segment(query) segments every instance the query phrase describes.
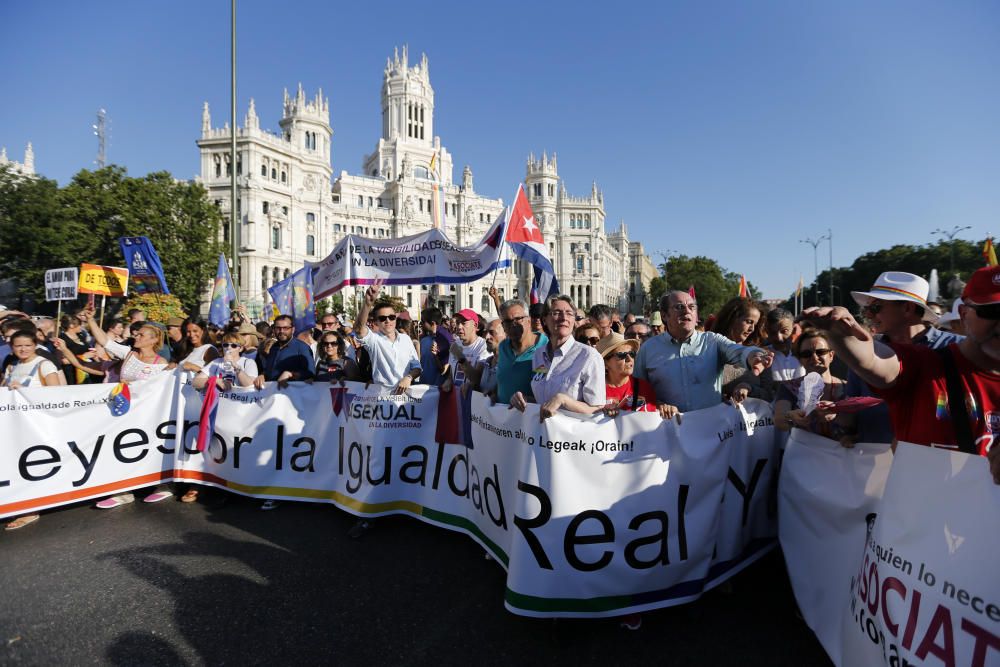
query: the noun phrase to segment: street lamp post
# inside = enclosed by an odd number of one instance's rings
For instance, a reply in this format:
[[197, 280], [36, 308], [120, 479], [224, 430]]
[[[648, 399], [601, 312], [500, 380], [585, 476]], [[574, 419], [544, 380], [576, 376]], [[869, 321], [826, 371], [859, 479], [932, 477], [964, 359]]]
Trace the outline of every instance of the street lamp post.
[[[818, 245], [825, 240], [831, 240], [827, 234], [816, 239], [807, 238], [799, 241], [799, 242], [808, 244], [812, 246], [814, 251], [814, 285], [818, 278]], [[818, 300], [818, 285], [816, 285], [815, 292], [814, 305], [819, 305]], [[831, 290], [831, 299], [832, 297], [832, 288]], [[831, 264], [831, 272], [832, 270], [832, 262]]]
[[962, 231], [970, 230], [972, 226], [956, 226], [950, 232], [939, 228], [931, 232], [932, 235], [937, 234], [948, 237], [950, 254], [950, 273], [954, 274], [955, 270], [954, 265], [954, 237]]

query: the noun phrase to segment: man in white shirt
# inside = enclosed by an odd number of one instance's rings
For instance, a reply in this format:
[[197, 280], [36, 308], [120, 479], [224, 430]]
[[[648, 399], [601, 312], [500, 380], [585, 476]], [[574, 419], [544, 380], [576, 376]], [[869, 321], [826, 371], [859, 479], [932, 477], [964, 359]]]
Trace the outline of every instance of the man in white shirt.
[[448, 377], [441, 385], [441, 390], [445, 392], [450, 391], [453, 386], [460, 386], [468, 381], [472, 381], [474, 387], [478, 383], [482, 370], [482, 365], [490, 356], [485, 339], [478, 336], [479, 317], [472, 309], [464, 309], [455, 314], [456, 329], [455, 334], [457, 339], [452, 344], [449, 358]]
[[[364, 303], [356, 318], [354, 329], [371, 357], [372, 367], [372, 381], [377, 384], [394, 387], [393, 393], [400, 394], [406, 391], [420, 374], [421, 368], [416, 349], [407, 335], [398, 333], [396, 329], [397, 316], [393, 307], [388, 301], [377, 301], [383, 285], [383, 280], [378, 280], [366, 290]], [[376, 331], [372, 331], [368, 326], [368, 321], [370, 312]]]

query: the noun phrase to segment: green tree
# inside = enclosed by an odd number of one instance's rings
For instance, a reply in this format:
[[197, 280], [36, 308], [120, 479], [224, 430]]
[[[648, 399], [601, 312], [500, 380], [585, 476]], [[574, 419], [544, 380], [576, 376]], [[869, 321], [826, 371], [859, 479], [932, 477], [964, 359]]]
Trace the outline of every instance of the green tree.
[[662, 296], [667, 290], [667, 284], [662, 276], [658, 276], [651, 279], [648, 294], [648, 308], [651, 314], [659, 308], [659, 303]]
[[44, 274], [47, 269], [79, 266], [82, 258], [90, 257], [96, 244], [88, 229], [66, 213], [60, 205], [58, 185], [55, 181], [39, 177], [22, 176], [6, 167], [0, 167], [0, 274], [16, 281], [22, 300], [44, 302]]
[[[694, 285], [701, 318], [717, 312], [725, 302], [738, 295], [740, 275], [725, 271], [715, 260], [702, 256], [691, 257], [684, 255], [678, 255], [670, 258], [661, 268], [664, 272], [666, 291], [686, 291]], [[760, 298], [760, 291], [748, 282], [748, 287], [753, 298]]]
[[96, 171], [83, 170], [60, 192], [61, 206], [68, 217], [92, 232], [95, 245], [89, 257], [83, 256], [78, 260], [119, 266], [124, 262], [117, 240], [122, 236], [148, 236], [161, 259], [169, 290], [179, 298], [189, 312], [197, 312], [199, 302], [215, 272], [220, 248], [219, 236], [222, 220], [221, 212], [208, 200], [206, 190], [199, 184], [176, 181], [168, 172], [151, 173], [141, 178], [128, 177], [123, 167], [112, 166]]

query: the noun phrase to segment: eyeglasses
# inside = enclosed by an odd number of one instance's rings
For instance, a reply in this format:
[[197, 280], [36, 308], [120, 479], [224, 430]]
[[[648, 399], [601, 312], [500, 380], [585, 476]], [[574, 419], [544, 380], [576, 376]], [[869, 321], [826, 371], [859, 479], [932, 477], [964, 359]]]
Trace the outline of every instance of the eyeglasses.
[[294, 326], [277, 326], [277, 325], [272, 327], [274, 330], [279, 331], [285, 331], [292, 330]]
[[823, 357], [831, 353], [831, 350], [827, 348], [817, 348], [810, 350], [803, 350], [799, 352], [798, 357], [804, 359], [808, 359], [815, 355], [819, 357]]
[[630, 358], [634, 360], [636, 357], [636, 352], [632, 351], [623, 351], [612, 354], [612, 356], [617, 359], [623, 361]]
[[321, 328], [322, 327], [326, 327], [337, 326], [339, 322], [335, 321], [326, 321], [320, 323]]
[[221, 347], [225, 349], [226, 348], [232, 349], [241, 348], [242, 346], [243, 345], [237, 343], [233, 343], [229, 342], [231, 343], [223, 343], [222, 342]]
[[996, 304], [979, 305], [971, 304], [967, 304], [976, 314], [979, 318], [993, 321], [1000, 320], [1000, 303]]
[[515, 323], [519, 323], [528, 318], [527, 314], [519, 317], [508, 318], [501, 321], [504, 326], [510, 326]]
[[650, 333], [629, 332], [625, 334], [625, 340], [634, 340], [638, 339], [640, 340], [644, 340], [650, 337]]
[[670, 310], [677, 312], [686, 312], [688, 311], [693, 312], [697, 311], [697, 302], [691, 302], [686, 304], [682, 303], [677, 303], [670, 306]]
[[389, 315], [376, 316], [375, 319], [380, 322], [392, 321], [396, 321], [397, 317], [394, 313]]
[[575, 312], [569, 311], [551, 310], [550, 315], [555, 319], [575, 319]]

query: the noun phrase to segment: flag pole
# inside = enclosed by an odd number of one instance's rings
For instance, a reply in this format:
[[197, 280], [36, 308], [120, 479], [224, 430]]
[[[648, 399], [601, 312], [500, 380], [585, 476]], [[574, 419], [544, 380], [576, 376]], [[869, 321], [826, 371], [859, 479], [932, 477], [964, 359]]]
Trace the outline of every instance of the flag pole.
[[103, 330], [103, 320], [105, 313], [105, 303], [106, 295], [102, 294], [100, 312], [99, 325]]
[[60, 298], [57, 302], [57, 316], [55, 324], [56, 325], [55, 332], [55, 336], [58, 337], [60, 332], [61, 314], [61, 305], [62, 301]]

